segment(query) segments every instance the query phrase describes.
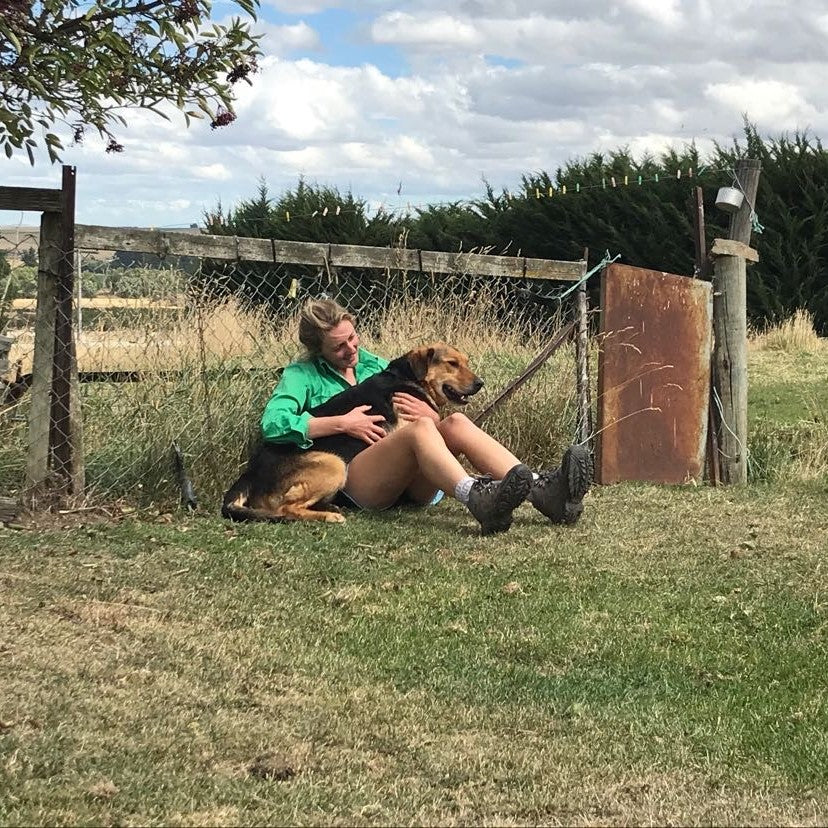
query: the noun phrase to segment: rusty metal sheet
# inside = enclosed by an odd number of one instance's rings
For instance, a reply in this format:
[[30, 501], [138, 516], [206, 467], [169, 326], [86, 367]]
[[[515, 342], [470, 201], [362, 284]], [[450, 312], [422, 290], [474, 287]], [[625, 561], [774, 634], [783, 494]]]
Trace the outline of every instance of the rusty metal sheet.
[[676, 483], [702, 479], [707, 431], [712, 330], [712, 287], [707, 281], [613, 263], [603, 274], [601, 286], [601, 346], [598, 363], [598, 436], [596, 442], [596, 478], [606, 484], [627, 480]]

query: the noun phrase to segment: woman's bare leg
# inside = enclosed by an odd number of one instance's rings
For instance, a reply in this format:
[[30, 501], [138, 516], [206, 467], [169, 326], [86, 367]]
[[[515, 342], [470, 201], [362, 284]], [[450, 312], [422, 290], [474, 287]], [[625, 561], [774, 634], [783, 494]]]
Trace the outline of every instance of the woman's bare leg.
[[355, 499], [357, 503], [368, 508], [384, 508], [394, 503], [415, 481], [430, 488], [431, 494], [440, 488], [452, 496], [457, 483], [467, 476], [467, 472], [448, 448], [435, 423], [429, 419], [424, 418], [415, 421], [396, 431], [362, 451], [349, 464], [347, 481], [344, 491]]
[[[456, 411], [437, 424], [437, 429], [450, 452], [455, 456], [464, 455], [472, 466], [480, 473], [490, 475], [497, 480], [501, 479], [520, 462], [512, 453], [463, 414]], [[411, 482], [406, 491], [413, 502], [420, 504], [428, 504], [434, 496], [437, 489], [429, 478], [419, 474]]]
[[[365, 508], [383, 508], [394, 504], [401, 494], [427, 482], [432, 493], [439, 488], [454, 497], [459, 482], [468, 478], [466, 471], [449, 449], [435, 422], [429, 418], [421, 418], [396, 431], [364, 450], [351, 461], [344, 491]], [[471, 481], [460, 497], [480, 524], [482, 535], [506, 531], [512, 524], [513, 511], [528, 496], [532, 483], [532, 474], [524, 464], [517, 464], [506, 471], [499, 482]]]
[[459, 412], [454, 412], [438, 424], [438, 429], [448, 448], [455, 456], [464, 455], [469, 462], [478, 472], [491, 475], [495, 479], [502, 479], [508, 471], [520, 462], [511, 452], [494, 438], [472, 422], [467, 416]]

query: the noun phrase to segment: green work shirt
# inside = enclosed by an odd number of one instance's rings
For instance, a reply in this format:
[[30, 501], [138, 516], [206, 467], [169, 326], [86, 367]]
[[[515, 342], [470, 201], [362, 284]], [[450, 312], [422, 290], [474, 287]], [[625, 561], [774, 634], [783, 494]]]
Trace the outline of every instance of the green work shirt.
[[[350, 386], [343, 376], [338, 372], [322, 357], [293, 362], [286, 366], [278, 383], [264, 410], [261, 423], [262, 435], [265, 440], [282, 443], [292, 443], [303, 449], [309, 448], [313, 442], [308, 436], [308, 425], [311, 418], [310, 409], [326, 401], [336, 394]], [[379, 372], [388, 366], [388, 361], [359, 347], [355, 375], [358, 383]]]

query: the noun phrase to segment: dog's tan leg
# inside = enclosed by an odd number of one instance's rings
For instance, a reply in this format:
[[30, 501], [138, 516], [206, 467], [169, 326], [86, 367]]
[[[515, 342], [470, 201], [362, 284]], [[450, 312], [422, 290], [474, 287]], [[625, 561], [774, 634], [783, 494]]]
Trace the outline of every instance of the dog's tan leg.
[[338, 456], [319, 452], [308, 453], [303, 463], [302, 468], [294, 477], [294, 481], [279, 499], [279, 503], [274, 505], [274, 513], [287, 519], [310, 520], [341, 523], [345, 522], [344, 516], [337, 512], [309, 508], [334, 496], [336, 492], [344, 486], [346, 477], [346, 465]]

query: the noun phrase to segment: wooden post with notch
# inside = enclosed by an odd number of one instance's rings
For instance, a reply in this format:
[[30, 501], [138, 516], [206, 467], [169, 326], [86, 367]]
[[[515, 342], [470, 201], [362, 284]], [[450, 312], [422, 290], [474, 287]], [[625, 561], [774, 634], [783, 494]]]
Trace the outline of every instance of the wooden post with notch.
[[735, 171], [738, 184], [744, 195], [743, 203], [731, 217], [728, 240], [716, 239], [710, 253], [714, 258], [713, 301], [714, 350], [713, 355], [714, 386], [719, 417], [720, 470], [722, 483], [742, 484], [747, 482], [747, 405], [748, 383], [747, 360], [746, 268], [748, 259], [758, 260], [757, 254], [749, 248], [753, 214], [762, 162], [755, 159], [742, 159], [736, 165]]

